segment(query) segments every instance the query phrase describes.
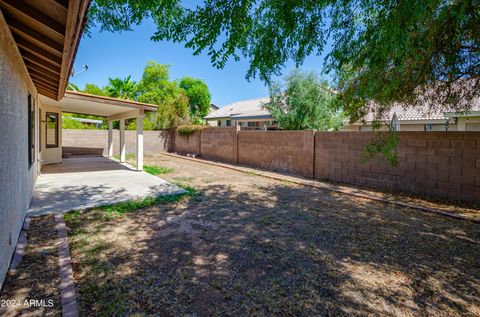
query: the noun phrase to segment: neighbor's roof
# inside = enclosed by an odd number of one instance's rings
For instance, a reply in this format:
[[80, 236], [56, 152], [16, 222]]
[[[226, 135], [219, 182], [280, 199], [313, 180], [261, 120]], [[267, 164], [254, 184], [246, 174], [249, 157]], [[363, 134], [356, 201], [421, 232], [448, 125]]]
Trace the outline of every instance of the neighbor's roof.
[[263, 106], [270, 101], [270, 97], [264, 97], [262, 98], [252, 99], [248, 100], [240, 101], [227, 105], [209, 114], [204, 118], [208, 120], [213, 119], [229, 118], [234, 119], [267, 118], [272, 118], [270, 112]]
[[[399, 121], [444, 121], [452, 117], [458, 117], [467, 116], [471, 113], [474, 113], [480, 111], [480, 99], [474, 99], [469, 112], [463, 113], [447, 107], [437, 107], [433, 108], [426, 104], [421, 104], [414, 107], [407, 107], [401, 104], [396, 104], [381, 117], [385, 121], [390, 121], [395, 112]], [[375, 113], [372, 109], [363, 119], [367, 122], [372, 122], [375, 118]], [[362, 124], [359, 121], [358, 124]]]

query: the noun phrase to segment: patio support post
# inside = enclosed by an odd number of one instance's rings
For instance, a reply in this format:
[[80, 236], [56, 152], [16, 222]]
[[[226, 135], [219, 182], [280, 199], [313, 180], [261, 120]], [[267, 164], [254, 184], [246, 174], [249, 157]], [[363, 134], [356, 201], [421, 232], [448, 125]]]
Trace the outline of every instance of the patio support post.
[[143, 170], [143, 125], [144, 110], [142, 109], [138, 111], [137, 120], [137, 151], [136, 156], [137, 168], [138, 172]]
[[108, 123], [108, 157], [113, 157], [113, 124], [112, 120], [109, 120]]
[[125, 162], [126, 155], [125, 150], [125, 119], [120, 119], [119, 124], [120, 122], [120, 162]]

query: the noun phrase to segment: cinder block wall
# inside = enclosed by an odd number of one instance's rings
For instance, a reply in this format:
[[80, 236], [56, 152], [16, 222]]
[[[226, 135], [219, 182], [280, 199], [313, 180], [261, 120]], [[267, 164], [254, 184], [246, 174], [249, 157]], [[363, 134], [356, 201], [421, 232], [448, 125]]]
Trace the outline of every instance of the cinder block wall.
[[480, 132], [399, 132], [398, 156], [399, 162], [398, 167], [393, 167], [379, 159], [374, 160], [365, 164], [361, 163], [361, 158], [365, 145], [371, 141], [376, 133], [370, 132], [317, 132], [315, 138], [315, 179], [369, 186], [382, 189], [395, 190], [427, 197], [440, 197], [446, 199], [480, 203]]
[[177, 132], [175, 132], [175, 141], [174, 151], [179, 153], [188, 154], [199, 154], [200, 152], [200, 132], [195, 132], [187, 136], [183, 136], [181, 135]]
[[223, 127], [221, 128], [207, 128], [201, 131], [200, 153], [203, 158], [215, 160], [237, 164], [237, 132], [235, 127]]
[[[62, 147], [69, 147], [102, 149], [103, 155], [107, 155], [108, 137], [108, 130], [93, 130], [71, 129], [62, 129]], [[173, 139], [173, 133], [169, 131], [144, 131], [144, 153], [149, 154], [159, 153], [160, 152], [173, 151], [174, 142]], [[136, 153], [136, 131], [128, 130], [125, 133], [125, 144], [127, 153]], [[113, 146], [114, 154], [119, 154], [120, 149], [119, 130], [113, 130]]]
[[310, 178], [313, 178], [313, 161], [314, 139], [314, 131], [240, 131], [238, 134], [238, 163], [278, 171], [289, 172]]
[[[108, 137], [108, 130], [92, 130], [70, 129], [62, 129], [62, 147], [85, 148], [99, 149], [103, 149], [103, 155], [107, 155]], [[118, 131], [119, 130], [114, 130], [114, 136]], [[114, 149], [116, 148], [114, 145]]]

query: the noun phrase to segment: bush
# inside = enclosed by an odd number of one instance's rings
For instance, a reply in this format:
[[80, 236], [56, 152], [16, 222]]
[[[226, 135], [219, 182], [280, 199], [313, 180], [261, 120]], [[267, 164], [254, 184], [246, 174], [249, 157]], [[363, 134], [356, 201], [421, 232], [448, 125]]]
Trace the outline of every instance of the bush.
[[196, 132], [198, 132], [206, 128], [208, 126], [204, 125], [179, 125], [181, 126], [177, 127], [177, 131], [181, 136], [185, 136], [187, 137]]

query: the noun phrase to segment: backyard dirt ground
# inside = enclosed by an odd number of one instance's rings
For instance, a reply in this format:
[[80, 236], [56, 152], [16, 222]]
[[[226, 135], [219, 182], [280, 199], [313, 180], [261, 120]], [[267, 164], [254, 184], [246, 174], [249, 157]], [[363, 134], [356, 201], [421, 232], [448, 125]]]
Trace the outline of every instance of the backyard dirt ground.
[[15, 274], [7, 276], [0, 294], [0, 316], [61, 316], [60, 293], [60, 275], [58, 269], [58, 260], [56, 238], [55, 222], [53, 216], [42, 216], [44, 217], [33, 218], [28, 231], [28, 246], [22, 261], [17, 268]]
[[478, 316], [480, 312], [480, 225], [408, 209], [269, 179], [250, 173], [244, 173], [167, 156], [146, 157], [146, 165], [163, 167], [167, 173], [159, 176], [180, 185], [195, 187], [196, 194], [176, 202], [167, 203], [124, 214], [113, 214], [101, 209], [80, 213], [71, 213], [66, 216], [81, 315], [125, 315], [134, 314], [184, 316], [246, 315], [257, 316], [319, 315], [378, 316]]

